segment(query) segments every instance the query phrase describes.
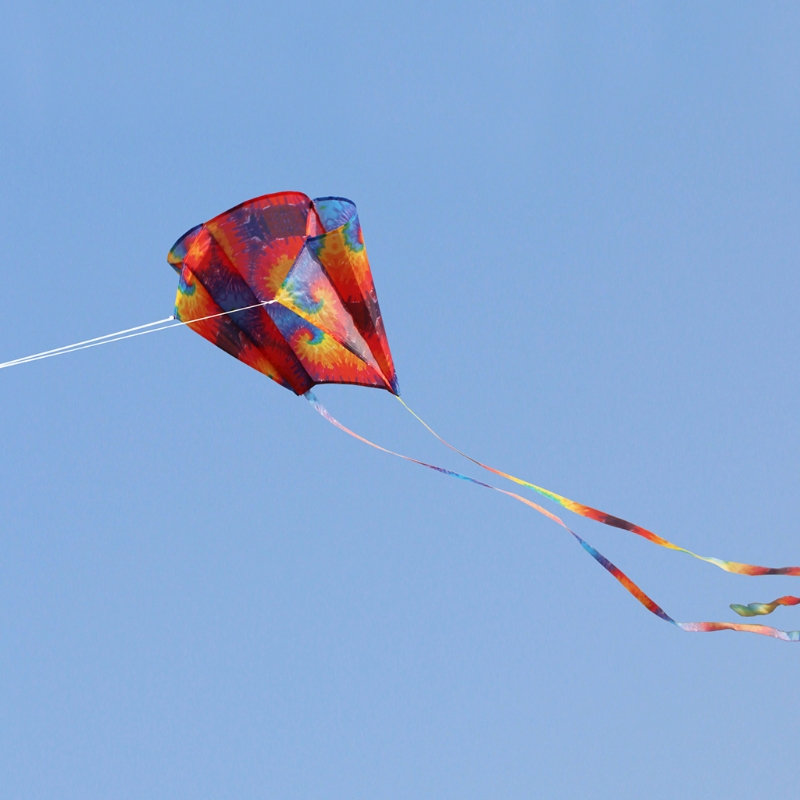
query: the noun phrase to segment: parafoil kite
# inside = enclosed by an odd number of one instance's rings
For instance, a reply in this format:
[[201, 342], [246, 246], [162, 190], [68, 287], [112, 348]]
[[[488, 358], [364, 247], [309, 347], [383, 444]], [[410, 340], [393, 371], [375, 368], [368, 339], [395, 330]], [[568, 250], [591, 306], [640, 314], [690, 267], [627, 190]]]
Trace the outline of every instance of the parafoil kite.
[[212, 343], [301, 396], [319, 383], [355, 384], [385, 389], [397, 395], [397, 379], [384, 328], [355, 206], [343, 198], [324, 198], [313, 201], [301, 193], [287, 192], [252, 199], [188, 231], [172, 248], [167, 259], [180, 275], [174, 315]]
[[[345, 427], [326, 410], [312, 391], [314, 385], [328, 383], [352, 384], [388, 390], [439, 441], [480, 468], [524, 487], [578, 515], [633, 533], [658, 545], [688, 554], [732, 573], [751, 576], [768, 575], [800, 576], [800, 567], [769, 568], [697, 555], [638, 525], [574, 501], [478, 461], [445, 441], [400, 399], [396, 373], [383, 322], [355, 205], [344, 198], [328, 197], [312, 200], [300, 192], [284, 192], [251, 199], [186, 232], [169, 251], [168, 261], [180, 275], [174, 317], [0, 364], [0, 369], [182, 325], [188, 327], [239, 360], [307, 400], [330, 423], [369, 446], [427, 468], [512, 497], [556, 522], [653, 614], [689, 633], [730, 630], [762, 634], [786, 641], [800, 641], [800, 631], [785, 631], [764, 625], [727, 622], [677, 622], [614, 565], [552, 512], [518, 493], [388, 450]], [[769, 603], [731, 604], [731, 608], [741, 616], [750, 617], [772, 613], [778, 606], [800, 605], [800, 597], [783, 596]]]

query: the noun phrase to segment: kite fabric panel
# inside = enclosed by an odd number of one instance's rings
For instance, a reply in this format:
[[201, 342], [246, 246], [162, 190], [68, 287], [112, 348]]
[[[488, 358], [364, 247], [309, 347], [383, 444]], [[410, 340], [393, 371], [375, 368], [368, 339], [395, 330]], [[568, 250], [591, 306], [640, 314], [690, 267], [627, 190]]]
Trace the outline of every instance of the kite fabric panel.
[[[727, 622], [676, 622], [620, 570], [554, 514], [521, 495], [381, 447], [345, 427], [327, 411], [310, 389], [317, 384], [337, 383], [379, 388], [390, 392], [441, 443], [479, 467], [534, 492], [580, 516], [636, 534], [660, 546], [690, 555], [732, 573], [750, 576], [776, 575], [800, 576], [800, 567], [769, 568], [697, 555], [640, 526], [562, 496], [478, 461], [444, 440], [400, 399], [397, 377], [384, 326], [355, 204], [343, 198], [326, 197], [313, 200], [299, 192], [283, 192], [251, 199], [186, 232], [171, 249], [167, 259], [179, 274], [174, 318], [231, 355], [306, 399], [323, 418], [349, 435], [374, 448], [435, 471], [505, 495], [523, 503], [557, 523], [653, 614], [687, 632], [730, 630], [761, 634], [787, 641], [800, 641], [800, 631], [785, 631], [764, 625]], [[779, 607], [800, 605], [800, 599], [788, 594], [769, 603], [733, 604], [729, 607], [743, 617], [769, 614]]]

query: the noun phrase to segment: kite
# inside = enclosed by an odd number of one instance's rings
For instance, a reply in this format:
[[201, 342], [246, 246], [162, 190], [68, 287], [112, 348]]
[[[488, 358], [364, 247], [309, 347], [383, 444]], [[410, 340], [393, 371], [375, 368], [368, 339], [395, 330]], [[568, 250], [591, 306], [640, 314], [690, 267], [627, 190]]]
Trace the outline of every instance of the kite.
[[339, 383], [375, 387], [398, 393], [396, 374], [384, 328], [355, 206], [342, 198], [324, 198], [314, 201], [299, 193], [283, 193], [260, 197], [244, 203], [190, 230], [175, 243], [167, 258], [180, 276], [174, 315], [212, 343], [301, 396], [319, 383]]
[[[232, 356], [305, 399], [325, 420], [354, 438], [378, 450], [435, 471], [505, 495], [527, 505], [562, 527], [648, 610], [665, 621], [687, 632], [739, 631], [760, 634], [786, 641], [800, 641], [800, 630], [784, 631], [766, 625], [728, 622], [677, 622], [647, 595], [633, 581], [551, 511], [519, 493], [389, 450], [355, 433], [333, 417], [311, 390], [318, 384], [335, 383], [377, 388], [389, 392], [440, 442], [476, 466], [528, 490], [580, 516], [633, 533], [657, 545], [687, 554], [734, 574], [800, 576], [800, 567], [769, 568], [698, 555], [626, 520], [576, 502], [475, 459], [447, 442], [410, 408], [400, 396], [396, 372], [382, 318], [355, 204], [341, 197], [310, 198], [299, 192], [282, 192], [251, 199], [187, 231], [170, 249], [167, 260], [179, 275], [174, 315], [165, 319], [0, 364], [0, 369], [185, 325]], [[741, 617], [771, 614], [778, 606], [800, 605], [800, 597], [784, 596], [768, 603], [730, 604]]]

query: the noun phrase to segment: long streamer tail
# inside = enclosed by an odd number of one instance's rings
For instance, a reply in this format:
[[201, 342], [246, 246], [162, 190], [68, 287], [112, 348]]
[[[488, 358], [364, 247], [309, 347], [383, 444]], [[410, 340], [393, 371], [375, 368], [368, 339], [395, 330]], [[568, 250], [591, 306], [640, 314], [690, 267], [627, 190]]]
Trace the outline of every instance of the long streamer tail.
[[800, 604], [800, 598], [793, 596], [783, 596], [770, 603], [752, 603], [747, 605], [735, 604], [731, 604], [731, 609], [741, 616], [750, 617], [771, 614], [778, 606], [792, 606]]
[[[435, 431], [398, 396], [400, 403], [435, 437], [450, 449], [483, 469], [534, 491], [578, 515], [633, 533], [663, 547], [688, 554], [693, 557], [712, 564], [728, 572], [750, 576], [775, 575], [800, 576], [800, 566], [794, 566], [774, 568], [748, 564], [699, 555], [683, 547], [677, 545], [640, 526], [623, 519], [591, 507], [574, 501], [486, 464], [468, 455], [448, 442]], [[799, 604], [800, 599], [795, 598]]]
[[590, 555], [615, 578], [647, 609], [661, 619], [687, 632], [712, 632], [726, 630], [752, 633], [769, 636], [784, 641], [800, 642], [800, 631], [784, 631], [766, 625], [723, 622], [678, 622], [668, 614], [617, 567], [591, 545], [568, 527], [559, 517], [525, 497], [478, 480], [466, 475], [418, 460], [381, 446], [363, 437], [346, 427], [332, 416], [313, 393], [309, 391], [304, 396], [315, 410], [330, 423], [345, 433], [377, 450], [443, 474], [508, 496], [532, 508], [556, 523], [575, 538], [585, 551]]

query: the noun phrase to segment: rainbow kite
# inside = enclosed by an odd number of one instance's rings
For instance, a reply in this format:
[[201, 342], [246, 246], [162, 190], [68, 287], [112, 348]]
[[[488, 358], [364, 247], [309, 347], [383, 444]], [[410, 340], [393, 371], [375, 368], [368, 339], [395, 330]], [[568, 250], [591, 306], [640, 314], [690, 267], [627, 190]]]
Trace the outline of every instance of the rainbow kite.
[[[763, 625], [728, 622], [677, 622], [597, 550], [570, 529], [558, 516], [522, 495], [386, 449], [353, 432], [332, 417], [311, 390], [316, 384], [337, 383], [386, 389], [439, 441], [477, 466], [533, 492], [578, 515], [633, 533], [663, 547], [685, 553], [732, 573], [751, 576], [770, 575], [800, 576], [800, 567], [769, 568], [697, 555], [638, 525], [574, 501], [478, 461], [445, 441], [400, 399], [396, 373], [388, 343], [355, 205], [344, 198], [329, 197], [312, 200], [300, 192], [283, 192], [251, 199], [186, 232], [169, 251], [168, 261], [180, 275], [174, 317], [0, 364], [0, 369], [183, 325], [187, 326], [221, 349], [306, 399], [323, 418], [347, 434], [376, 449], [452, 477], [507, 495], [556, 522], [653, 614], [689, 633], [731, 630], [761, 634], [786, 641], [800, 641], [800, 630], [786, 631]], [[780, 606], [800, 605], [800, 598], [785, 595], [769, 603], [732, 604], [731, 609], [744, 618], [768, 614]]]

